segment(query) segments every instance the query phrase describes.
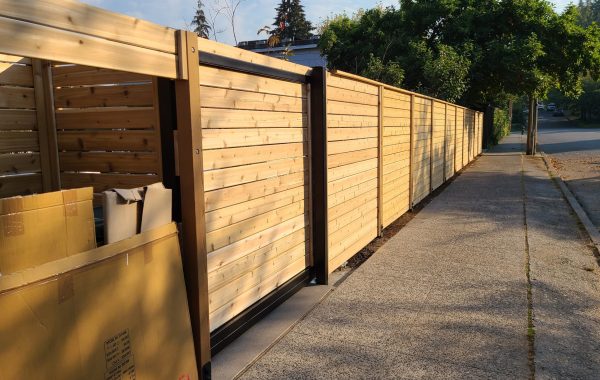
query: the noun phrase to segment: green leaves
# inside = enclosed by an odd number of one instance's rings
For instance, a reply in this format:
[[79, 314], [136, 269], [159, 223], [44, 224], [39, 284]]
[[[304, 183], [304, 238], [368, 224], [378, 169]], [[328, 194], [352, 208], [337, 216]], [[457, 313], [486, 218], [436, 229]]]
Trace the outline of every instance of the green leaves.
[[511, 96], [530, 95], [543, 98], [554, 85], [571, 94], [578, 94], [581, 90], [581, 75], [588, 74], [594, 78], [600, 77], [600, 28], [593, 24], [587, 28], [581, 27], [577, 9], [569, 6], [561, 16], [555, 12], [549, 2], [542, 0], [400, 0], [400, 8], [377, 8], [364, 11], [354, 17], [343, 15], [328, 20], [323, 27], [320, 45], [323, 54], [327, 56], [330, 67], [364, 75], [384, 82], [476, 107], [504, 102]]

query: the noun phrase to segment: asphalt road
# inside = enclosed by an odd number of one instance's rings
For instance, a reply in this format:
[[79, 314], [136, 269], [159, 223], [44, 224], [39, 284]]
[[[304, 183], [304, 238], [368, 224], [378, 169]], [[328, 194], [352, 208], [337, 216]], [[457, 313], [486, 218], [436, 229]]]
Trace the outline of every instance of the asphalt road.
[[545, 111], [540, 111], [538, 128], [539, 132], [538, 140], [540, 149], [550, 156], [553, 164], [558, 172], [578, 199], [592, 221], [600, 229], [600, 128], [579, 128], [573, 123], [562, 117], [553, 117]]

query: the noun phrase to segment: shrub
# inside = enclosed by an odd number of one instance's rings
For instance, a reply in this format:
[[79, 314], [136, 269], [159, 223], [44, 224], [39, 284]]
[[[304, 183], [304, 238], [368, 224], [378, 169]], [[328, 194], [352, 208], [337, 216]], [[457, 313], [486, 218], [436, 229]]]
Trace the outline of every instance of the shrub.
[[494, 145], [498, 144], [501, 139], [509, 134], [511, 130], [511, 123], [509, 115], [507, 110], [496, 108], [494, 111], [494, 120], [492, 138], [492, 144]]

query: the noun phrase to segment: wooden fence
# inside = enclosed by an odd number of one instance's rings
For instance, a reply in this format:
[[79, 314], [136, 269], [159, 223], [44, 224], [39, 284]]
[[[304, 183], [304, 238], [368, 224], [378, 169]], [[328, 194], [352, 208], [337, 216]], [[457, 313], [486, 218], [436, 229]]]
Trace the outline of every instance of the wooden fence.
[[377, 237], [383, 230], [477, 157], [482, 149], [482, 113], [346, 73], [309, 68], [198, 38], [193, 33], [177, 31], [68, 0], [0, 0], [0, 97], [0, 197], [93, 185], [97, 193], [111, 187], [133, 187], [168, 179], [175, 188], [175, 214], [181, 223], [183, 261], [199, 371], [205, 377], [210, 371], [210, 339], [219, 348], [255, 320], [311, 279], [326, 284], [327, 276]]

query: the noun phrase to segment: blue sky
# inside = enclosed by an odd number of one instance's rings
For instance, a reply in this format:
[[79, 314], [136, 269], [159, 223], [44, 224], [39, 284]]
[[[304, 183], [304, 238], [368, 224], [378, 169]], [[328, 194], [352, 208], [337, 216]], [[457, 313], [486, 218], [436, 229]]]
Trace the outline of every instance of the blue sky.
[[[197, 0], [83, 0], [83, 2], [121, 13], [148, 20], [159, 24], [177, 28], [185, 28], [190, 23], [193, 16]], [[243, 0], [240, 5], [236, 19], [236, 26], [238, 41], [266, 38], [263, 35], [257, 37], [257, 30], [266, 25], [271, 25], [275, 14], [274, 9], [280, 0]], [[328, 16], [344, 12], [352, 14], [361, 8], [372, 8], [378, 4], [387, 5], [396, 5], [398, 0], [302, 0], [307, 16], [316, 26]], [[233, 44], [234, 39], [223, 17], [216, 29], [227, 29], [217, 37], [220, 42]], [[572, 1], [569, 0], [555, 0], [556, 7], [559, 11]], [[214, 3], [233, 0], [204, 0], [205, 4], [209, 5]]]

